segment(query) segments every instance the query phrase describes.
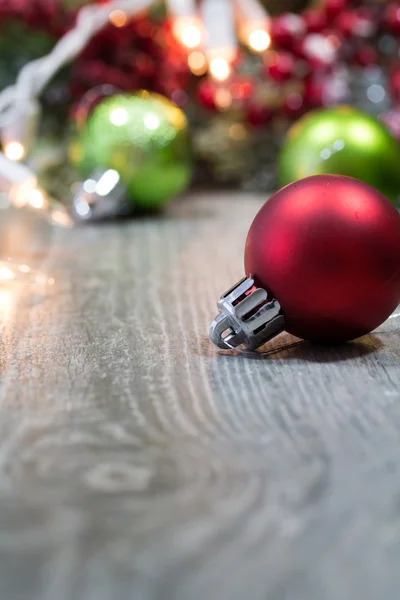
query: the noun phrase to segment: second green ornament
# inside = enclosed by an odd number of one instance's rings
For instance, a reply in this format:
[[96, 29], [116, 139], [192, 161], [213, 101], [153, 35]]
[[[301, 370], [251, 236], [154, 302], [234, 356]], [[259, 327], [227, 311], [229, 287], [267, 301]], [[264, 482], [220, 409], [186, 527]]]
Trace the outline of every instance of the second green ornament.
[[355, 108], [348, 106], [339, 106], [334, 108], [314, 111], [301, 118], [290, 128], [279, 158], [279, 178], [282, 186], [308, 176], [320, 174], [336, 174], [348, 176], [361, 180], [377, 189], [397, 205], [400, 194], [400, 146], [383, 125], [373, 118]]

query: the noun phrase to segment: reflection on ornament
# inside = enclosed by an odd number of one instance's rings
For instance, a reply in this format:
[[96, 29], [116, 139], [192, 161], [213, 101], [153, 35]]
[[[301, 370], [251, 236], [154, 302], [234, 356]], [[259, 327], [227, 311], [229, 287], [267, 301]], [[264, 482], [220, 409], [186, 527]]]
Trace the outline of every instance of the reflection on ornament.
[[122, 126], [126, 124], [128, 120], [128, 115], [127, 111], [123, 108], [116, 108], [112, 110], [111, 109], [109, 119], [112, 124], [118, 127]]
[[77, 221], [94, 221], [117, 216], [127, 215], [131, 214], [133, 210], [133, 206], [125, 201], [126, 195], [126, 188], [121, 182], [120, 174], [115, 170], [111, 169], [106, 170], [98, 169], [76, 189], [72, 202], [71, 211], [73, 218]]
[[[118, 95], [103, 99], [95, 108], [84, 127], [80, 129], [70, 147], [70, 159], [79, 168], [86, 179], [74, 202], [74, 214], [80, 218], [93, 218], [97, 210], [104, 216], [110, 216], [111, 205], [119, 208], [122, 185], [126, 191], [126, 199], [131, 209], [148, 210], [161, 208], [185, 189], [190, 179], [192, 170], [192, 161], [187, 120], [183, 112], [171, 102], [160, 95], [143, 91], [133, 95]], [[99, 201], [107, 196], [99, 191], [104, 182], [104, 176], [110, 186], [110, 202], [105, 209], [105, 201]], [[111, 182], [111, 176], [114, 172], [120, 179]], [[99, 202], [102, 208], [94, 210], [94, 204]], [[98, 180], [100, 171], [103, 175]], [[124, 204], [124, 215], [127, 208]], [[114, 192], [118, 198], [113, 197]]]
[[400, 194], [400, 147], [383, 125], [371, 117], [354, 108], [347, 106], [340, 106], [335, 108], [314, 111], [304, 116], [290, 128], [279, 157], [279, 174], [281, 186], [310, 175], [323, 174], [340, 174], [356, 178], [366, 182], [380, 191], [393, 202], [396, 203]]

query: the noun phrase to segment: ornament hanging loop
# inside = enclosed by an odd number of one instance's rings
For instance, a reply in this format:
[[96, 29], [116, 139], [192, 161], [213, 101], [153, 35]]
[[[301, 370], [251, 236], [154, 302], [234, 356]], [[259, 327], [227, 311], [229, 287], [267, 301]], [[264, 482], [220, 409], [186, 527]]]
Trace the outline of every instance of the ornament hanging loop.
[[285, 327], [285, 322], [279, 302], [273, 298], [269, 298], [265, 289], [256, 287], [253, 277], [243, 279], [221, 297], [217, 304], [220, 313], [211, 325], [210, 334], [211, 341], [221, 349], [232, 349], [242, 345], [251, 350], [255, 350], [283, 331]]
[[126, 193], [126, 189], [124, 185], [121, 181], [118, 172], [112, 169], [96, 169], [85, 181], [80, 184], [74, 196], [70, 210], [72, 216], [75, 221], [94, 221], [121, 216], [128, 215], [132, 212], [133, 207], [125, 201]]

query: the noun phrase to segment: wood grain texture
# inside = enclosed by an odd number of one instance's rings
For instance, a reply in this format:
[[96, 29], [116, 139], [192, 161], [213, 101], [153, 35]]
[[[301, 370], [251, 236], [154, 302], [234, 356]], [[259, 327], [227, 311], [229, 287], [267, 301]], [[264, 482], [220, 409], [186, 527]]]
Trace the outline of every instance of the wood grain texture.
[[272, 343], [265, 354], [256, 359], [216, 351], [207, 339], [217, 297], [241, 276], [244, 236], [262, 200], [244, 194], [197, 195], [174, 207], [165, 217], [61, 231], [16, 213], [1, 214], [0, 253], [38, 268], [55, 280], [55, 285], [41, 292], [13, 283], [0, 287], [1, 362], [0, 397], [0, 598], [12, 600], [309, 600], [391, 600], [398, 598], [400, 581], [400, 319], [391, 319], [372, 335], [345, 346], [333, 348], [314, 347], [284, 334]]

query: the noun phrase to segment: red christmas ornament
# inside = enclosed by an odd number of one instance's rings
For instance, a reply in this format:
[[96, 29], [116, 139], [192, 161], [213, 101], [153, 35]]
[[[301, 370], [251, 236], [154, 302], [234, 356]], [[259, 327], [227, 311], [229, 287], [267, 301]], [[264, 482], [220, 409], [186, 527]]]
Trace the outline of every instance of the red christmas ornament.
[[235, 347], [242, 344], [251, 349], [255, 349], [285, 329], [290, 333], [307, 340], [319, 342], [342, 342], [359, 337], [372, 331], [388, 318], [400, 301], [400, 216], [395, 207], [375, 189], [358, 180], [338, 175], [318, 175], [301, 180], [287, 186], [278, 192], [261, 208], [250, 229], [246, 243], [245, 258], [246, 278], [221, 298], [218, 304], [221, 312], [211, 327], [211, 339], [221, 348]]

